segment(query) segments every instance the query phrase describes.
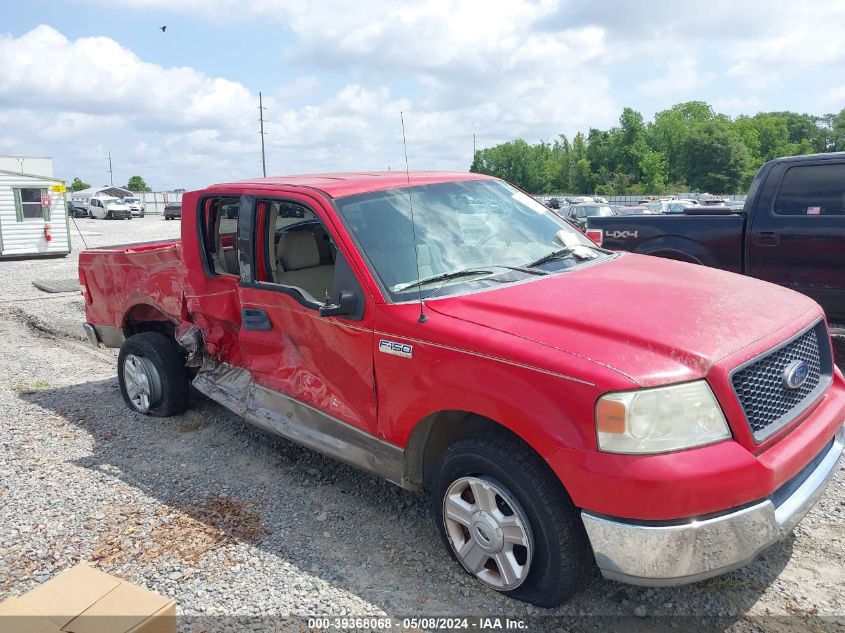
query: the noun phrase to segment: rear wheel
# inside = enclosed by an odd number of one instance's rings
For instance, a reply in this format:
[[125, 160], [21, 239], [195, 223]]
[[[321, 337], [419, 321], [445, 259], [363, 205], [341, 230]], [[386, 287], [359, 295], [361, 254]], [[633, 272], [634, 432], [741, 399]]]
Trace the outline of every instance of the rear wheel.
[[183, 359], [174, 342], [163, 334], [156, 332], [145, 332], [129, 337], [122, 345], [118, 359], [118, 376], [121, 394], [128, 406], [139, 413], [161, 417], [167, 417], [184, 411], [188, 404], [189, 382]]
[[527, 445], [495, 433], [462, 439], [445, 450], [438, 462], [432, 481], [433, 515], [441, 536], [452, 556], [472, 575], [487, 586], [513, 598], [544, 607], [555, 607], [585, 586], [591, 567], [592, 558], [586, 535], [577, 510], [561, 485], [538, 456]]

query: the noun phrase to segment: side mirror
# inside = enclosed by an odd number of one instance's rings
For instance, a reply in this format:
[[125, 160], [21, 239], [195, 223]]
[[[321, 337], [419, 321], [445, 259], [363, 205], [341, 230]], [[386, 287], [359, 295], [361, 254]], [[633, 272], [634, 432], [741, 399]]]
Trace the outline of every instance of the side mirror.
[[334, 316], [343, 316], [353, 314], [355, 306], [355, 296], [353, 292], [345, 290], [340, 292], [339, 299], [337, 304], [331, 304], [327, 303], [319, 307], [319, 314], [321, 317]]

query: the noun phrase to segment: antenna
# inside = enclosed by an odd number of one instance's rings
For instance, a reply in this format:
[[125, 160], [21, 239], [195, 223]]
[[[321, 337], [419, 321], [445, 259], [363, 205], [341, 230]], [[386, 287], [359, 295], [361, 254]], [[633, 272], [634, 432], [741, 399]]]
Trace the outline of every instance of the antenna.
[[[412, 195], [407, 154], [407, 146], [405, 134], [404, 118], [402, 110], [400, 113], [400, 117], [402, 128], [403, 147], [406, 166], [406, 175], [408, 191], [410, 214], [412, 226], [413, 244], [413, 249], [418, 282], [422, 281], [421, 280], [418, 255], [415, 224], [412, 201]], [[420, 312], [418, 319], [418, 323], [425, 323], [428, 319], [425, 313], [421, 287], [419, 283], [417, 284]]]
[[266, 177], [265, 143], [264, 136], [265, 136], [263, 111], [266, 109], [263, 105], [262, 93], [259, 90], [259, 108], [260, 124], [261, 146], [261, 155], [263, 176]]

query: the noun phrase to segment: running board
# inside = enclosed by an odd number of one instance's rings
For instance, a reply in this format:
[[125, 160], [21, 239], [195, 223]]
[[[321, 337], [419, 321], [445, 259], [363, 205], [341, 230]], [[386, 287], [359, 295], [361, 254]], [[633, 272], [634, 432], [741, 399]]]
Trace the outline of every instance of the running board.
[[405, 478], [404, 450], [299, 401], [255, 383], [248, 371], [226, 364], [222, 364], [209, 371], [201, 371], [193, 381], [194, 387], [203, 394], [260, 428], [355, 467], [375, 474], [410, 491], [420, 489]]

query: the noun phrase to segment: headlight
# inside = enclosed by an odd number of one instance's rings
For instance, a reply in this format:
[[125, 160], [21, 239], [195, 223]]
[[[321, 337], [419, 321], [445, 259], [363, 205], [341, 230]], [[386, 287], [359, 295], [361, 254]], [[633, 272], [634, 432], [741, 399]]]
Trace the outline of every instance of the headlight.
[[596, 423], [598, 446], [601, 451], [620, 453], [659, 453], [709, 444], [732, 437], [719, 404], [705, 380], [663, 387], [624, 392], [610, 393], [598, 399], [596, 409]]

